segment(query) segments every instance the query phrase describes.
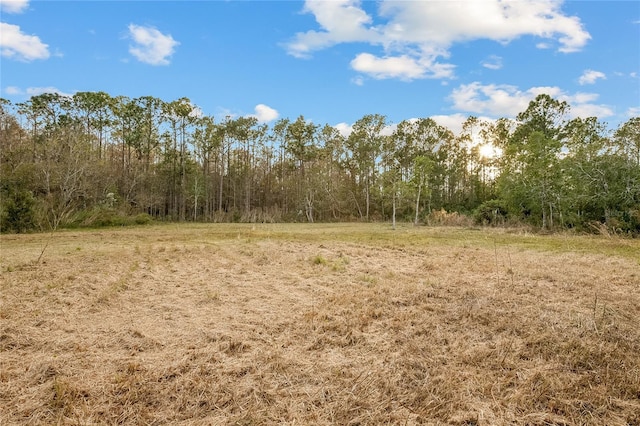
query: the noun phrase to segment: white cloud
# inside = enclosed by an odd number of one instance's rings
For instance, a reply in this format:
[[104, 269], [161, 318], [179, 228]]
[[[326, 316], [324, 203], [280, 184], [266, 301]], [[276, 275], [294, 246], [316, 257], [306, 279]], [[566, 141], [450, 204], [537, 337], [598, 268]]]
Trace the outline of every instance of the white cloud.
[[267, 123], [276, 120], [279, 116], [279, 112], [276, 110], [264, 104], [258, 104], [255, 108], [255, 114], [250, 116], [257, 118], [260, 123]]
[[343, 137], [348, 137], [352, 133], [353, 129], [352, 125], [346, 124], [348, 123], [340, 122], [332, 127], [336, 128]]
[[425, 70], [416, 60], [405, 55], [397, 57], [388, 57], [380, 58], [368, 53], [361, 53], [354, 58], [351, 62], [352, 68], [357, 71], [368, 74], [377, 79], [398, 78], [402, 80], [409, 80], [424, 77]]
[[397, 124], [396, 123], [392, 123], [392, 124], [387, 125], [380, 131], [380, 135], [385, 136], [390, 136], [395, 132], [397, 128]]
[[565, 52], [578, 50], [585, 45], [590, 37], [577, 18], [565, 16], [561, 10], [561, 0], [545, 0], [533, 2], [506, 2], [498, 0], [484, 0], [486, 1], [432, 2], [402, 2], [386, 1], [381, 4], [381, 15], [391, 17], [391, 21], [387, 27], [389, 34], [391, 28], [400, 30], [391, 32], [399, 41], [434, 44], [439, 47], [446, 48], [455, 42], [479, 39], [488, 39], [505, 43], [525, 35], [531, 35], [550, 40], [557, 39], [560, 44], [558, 50]]
[[0, 22], [0, 47], [2, 56], [9, 58], [27, 62], [38, 59], [47, 59], [50, 55], [47, 44], [42, 43], [38, 36], [24, 34], [21, 30], [19, 26]]
[[351, 79], [351, 82], [356, 85], [359, 86], [363, 86], [364, 84], [364, 80], [363, 76], [359, 75]]
[[604, 105], [599, 105], [590, 103], [582, 104], [572, 103], [568, 101], [571, 106], [570, 116], [574, 118], [577, 117], [585, 118], [590, 117], [595, 117], [599, 118], [610, 117], [615, 115], [615, 111], [608, 106]]
[[195, 118], [201, 118], [205, 115], [204, 112], [199, 106], [191, 104], [192, 108], [191, 112], [189, 114], [190, 117]]
[[[458, 136], [462, 134], [463, 128], [464, 123], [469, 119], [469, 114], [455, 113], [448, 115], [435, 115], [428, 117], [435, 121], [439, 125], [451, 130], [454, 135]], [[484, 116], [478, 116], [474, 116], [481, 122], [485, 122], [492, 123], [497, 119]]]
[[596, 116], [600, 118], [614, 115], [614, 111], [608, 106], [593, 103], [598, 99], [598, 94], [578, 92], [574, 94], [570, 94], [557, 87], [533, 87], [523, 91], [514, 86], [508, 85], [498, 85], [492, 84], [484, 85], [478, 82], [464, 84], [453, 90], [450, 96], [454, 109], [477, 114], [486, 114], [493, 117], [513, 117], [527, 108], [530, 101], [534, 100], [537, 95], [546, 94], [561, 101], [565, 101], [571, 106], [570, 117], [583, 117]]
[[216, 117], [223, 117], [225, 118], [221, 120], [231, 119], [235, 119], [241, 115], [237, 113], [228, 108], [221, 107], [217, 107], [215, 112], [214, 115]]
[[21, 89], [15, 86], [7, 86], [4, 91], [6, 94], [11, 95], [18, 95], [22, 94], [22, 93]]
[[49, 86], [45, 87], [28, 87], [24, 92], [29, 96], [35, 96], [40, 95], [46, 93], [55, 93], [64, 96], [69, 97], [73, 96], [73, 93], [66, 93], [53, 86]]
[[[590, 38], [578, 18], [565, 15], [561, 10], [562, 0], [542, 0], [534, 2], [507, 2], [500, 0], [468, 1], [401, 1], [383, 0], [378, 5], [378, 17], [383, 23], [377, 24], [362, 8], [359, 0], [307, 0], [303, 12], [314, 14], [320, 29], [296, 34], [285, 46], [289, 54], [298, 57], [309, 57], [313, 52], [342, 43], [365, 43], [382, 50], [383, 54], [360, 52], [350, 63], [355, 70], [368, 73], [375, 78], [396, 78], [405, 79], [430, 78], [452, 78], [454, 65], [439, 61], [449, 57], [449, 49], [454, 43], [472, 40], [485, 39], [506, 43], [522, 36], [529, 35], [544, 39], [545, 45], [555, 44], [560, 52], [572, 52], [580, 50]], [[494, 67], [499, 65], [494, 61], [486, 64]]]
[[467, 120], [469, 116], [461, 113], [456, 113], [449, 115], [436, 115], [429, 117], [432, 119], [439, 125], [444, 127], [452, 131], [456, 135], [460, 135], [462, 131], [462, 127], [463, 123]]
[[583, 72], [578, 81], [580, 85], [594, 84], [595, 83], [597, 79], [606, 79], [606, 75], [602, 72], [588, 69]]
[[451, 64], [433, 63], [431, 57], [416, 57], [407, 55], [378, 57], [368, 53], [359, 53], [351, 62], [351, 67], [355, 70], [371, 76], [376, 79], [381, 79], [396, 78], [406, 81], [410, 81], [414, 79], [429, 78], [449, 78], [453, 76], [453, 72], [454, 66]]
[[[350, 136], [353, 131], [353, 124], [349, 124], [342, 122], [332, 126], [337, 129], [342, 136], [346, 138]], [[391, 136], [397, 127], [397, 124], [389, 124], [382, 129], [379, 134], [385, 136]]]
[[483, 113], [495, 116], [512, 116], [525, 109], [529, 101], [536, 95], [530, 94], [522, 94], [515, 86], [501, 85], [483, 85], [477, 81], [469, 84], [464, 84], [453, 90], [450, 97], [453, 102], [453, 109], [479, 114]]
[[25, 11], [28, 7], [29, 0], [0, 0], [0, 10], [5, 13], [21, 13]]
[[62, 96], [69, 97], [73, 96], [73, 93], [67, 93], [62, 91], [57, 88], [52, 86], [40, 87], [29, 87], [23, 90], [19, 87], [15, 86], [8, 86], [4, 88], [4, 93], [11, 96], [20, 96], [29, 97], [36, 96], [47, 93], [54, 93], [58, 94]]
[[626, 116], [631, 117], [636, 117], [640, 116], [640, 107], [630, 107], [626, 112]]
[[135, 44], [130, 46], [129, 52], [140, 61], [152, 65], [167, 65], [170, 63], [169, 58], [175, 51], [175, 47], [180, 44], [169, 34], [164, 34], [152, 27], [146, 27], [133, 24], [130, 24], [128, 28], [130, 37]]
[[375, 30], [365, 26], [372, 23], [371, 17], [359, 7], [359, 1], [355, 0], [307, 0], [302, 13], [310, 13], [314, 15], [317, 22], [324, 31], [311, 31], [296, 34], [294, 40], [284, 46], [290, 55], [301, 58], [308, 58], [313, 51], [320, 50], [336, 44], [347, 42], [369, 41], [379, 37]]
[[482, 66], [489, 69], [494, 70], [498, 70], [502, 68], [503, 66], [502, 58], [499, 56], [495, 55], [491, 55], [481, 63]]

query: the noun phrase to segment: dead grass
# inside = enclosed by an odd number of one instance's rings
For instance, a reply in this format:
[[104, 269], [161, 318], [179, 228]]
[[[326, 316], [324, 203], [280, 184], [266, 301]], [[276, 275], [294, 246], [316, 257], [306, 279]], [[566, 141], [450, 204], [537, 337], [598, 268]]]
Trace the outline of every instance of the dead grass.
[[601, 237], [537, 236], [522, 232], [406, 227], [393, 231], [385, 225], [220, 225], [172, 226], [55, 234], [40, 265], [33, 264], [42, 247], [41, 235], [0, 236], [0, 424], [362, 424], [497, 425], [640, 425], [640, 241]]

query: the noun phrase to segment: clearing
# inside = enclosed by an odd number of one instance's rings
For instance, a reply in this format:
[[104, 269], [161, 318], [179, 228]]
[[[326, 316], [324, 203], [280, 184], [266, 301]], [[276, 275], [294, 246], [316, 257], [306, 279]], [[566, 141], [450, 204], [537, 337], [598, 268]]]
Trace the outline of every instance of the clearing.
[[[640, 425], [640, 240], [588, 236], [532, 235], [520, 230], [402, 227], [394, 231], [386, 224], [210, 224], [181, 224], [132, 228], [0, 236], [0, 424], [239, 424]], [[39, 264], [35, 263], [48, 239], [52, 238]]]

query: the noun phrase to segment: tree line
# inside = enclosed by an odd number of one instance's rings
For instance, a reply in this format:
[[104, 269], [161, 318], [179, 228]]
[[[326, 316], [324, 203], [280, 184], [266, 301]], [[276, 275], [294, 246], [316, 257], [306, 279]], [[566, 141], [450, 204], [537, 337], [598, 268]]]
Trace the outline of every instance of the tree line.
[[[6, 233], [74, 226], [95, 226], [162, 221], [241, 221], [248, 222], [309, 221], [409, 221], [420, 224], [450, 215], [472, 218], [477, 222], [490, 225], [524, 223], [544, 229], [612, 230], [640, 234], [640, 117], [633, 117], [613, 131], [595, 117], [569, 119], [569, 104], [541, 94], [514, 118], [485, 121], [469, 116], [458, 135], [429, 118], [405, 120], [392, 127], [385, 115], [369, 114], [356, 121], [347, 137], [331, 125], [317, 125], [302, 117], [280, 119], [272, 125], [261, 124], [255, 117], [226, 117], [219, 119], [205, 115], [186, 98], [168, 102], [149, 96], [132, 98], [99, 92], [79, 92], [70, 97], [48, 92], [15, 104], [0, 98], [0, 229]], [[485, 147], [492, 147], [498, 154], [489, 156]]]

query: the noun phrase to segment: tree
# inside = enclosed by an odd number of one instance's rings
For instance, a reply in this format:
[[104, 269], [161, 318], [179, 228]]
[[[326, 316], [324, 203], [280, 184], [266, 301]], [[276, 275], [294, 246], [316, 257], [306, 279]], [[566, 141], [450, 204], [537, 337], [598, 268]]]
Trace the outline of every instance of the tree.
[[626, 156], [629, 162], [637, 167], [640, 167], [640, 117], [633, 117], [626, 122], [619, 126], [614, 135], [614, 141], [619, 152]]
[[345, 188], [347, 179], [344, 168], [346, 158], [345, 149], [346, 138], [336, 128], [327, 124], [319, 131], [318, 137], [320, 142], [320, 146], [323, 151], [322, 156], [325, 160], [323, 174], [322, 172], [324, 194], [328, 203], [327, 207], [331, 214], [332, 219], [338, 219], [344, 212], [347, 199]]
[[105, 140], [105, 132], [111, 124], [113, 120], [111, 113], [113, 100], [110, 95], [104, 92], [77, 92], [72, 96], [73, 107], [81, 116], [79, 119], [84, 122], [86, 136], [91, 142], [96, 141], [95, 150], [98, 158], [102, 158], [103, 147]]
[[[254, 155], [254, 148], [253, 143], [256, 139], [256, 132], [255, 127], [259, 121], [254, 117], [240, 117], [229, 122], [227, 127], [228, 135], [232, 137], [238, 144], [237, 154], [242, 158], [238, 158], [238, 171], [243, 182], [243, 198], [244, 211], [247, 215], [251, 210], [252, 190]], [[234, 196], [234, 207], [236, 205]]]
[[288, 177], [289, 162], [286, 155], [286, 134], [290, 121], [288, 118], [283, 118], [276, 121], [272, 127], [269, 139], [273, 145], [273, 149], [278, 152], [278, 156], [274, 170], [275, 177], [274, 198], [276, 205], [283, 209], [284, 213], [287, 214], [289, 207], [287, 189], [285, 183]]
[[[357, 174], [356, 179], [358, 185], [364, 193], [365, 199], [365, 206], [364, 219], [369, 220], [370, 216], [372, 192], [374, 191], [378, 170], [378, 163], [381, 152], [383, 140], [382, 132], [387, 124], [386, 116], [375, 114], [370, 114], [363, 117], [354, 123], [352, 132], [349, 136], [346, 144], [350, 152], [351, 160]], [[361, 218], [363, 217], [362, 211], [358, 208]]]
[[317, 126], [312, 123], [305, 120], [303, 116], [299, 116], [295, 122], [289, 123], [286, 129], [285, 138], [286, 150], [291, 156], [294, 161], [298, 171], [298, 175], [295, 181], [295, 196], [297, 207], [302, 205], [307, 221], [314, 222], [314, 205], [317, 189], [313, 183], [315, 177], [306, 172], [306, 164], [314, 162], [317, 158], [318, 152], [315, 142], [317, 129]]
[[517, 115], [517, 126], [504, 152], [507, 159], [506, 168], [501, 177], [502, 190], [510, 202], [512, 209], [521, 211], [520, 213], [533, 219], [539, 218], [542, 229], [553, 229], [555, 215], [561, 215], [562, 189], [560, 158], [564, 145], [565, 117], [569, 109], [568, 104], [553, 99], [547, 95], [538, 95], [535, 100], [530, 102], [527, 110]]
[[[132, 149], [138, 153], [137, 157], [142, 157], [142, 143], [141, 124], [143, 111], [139, 105], [133, 100], [127, 97], [121, 96], [117, 96], [112, 104], [112, 111], [115, 119], [114, 122], [116, 127], [115, 132], [116, 137], [120, 140], [120, 151], [121, 168], [123, 179], [120, 186], [123, 189], [129, 186], [129, 179], [132, 174]], [[132, 191], [122, 191], [128, 194]]]
[[[172, 144], [169, 150], [171, 161], [171, 184], [172, 194], [171, 201], [172, 207], [171, 211], [173, 216], [177, 216], [179, 220], [184, 221], [186, 218], [186, 210], [187, 176], [190, 151], [187, 146], [192, 144], [191, 135], [192, 127], [199, 115], [199, 109], [191, 103], [188, 98], [183, 97], [175, 101], [163, 105], [163, 114], [170, 127], [170, 132], [166, 138]], [[165, 155], [167, 151], [165, 148]]]
[[145, 171], [149, 170], [151, 164], [154, 160], [154, 155], [159, 147], [160, 143], [160, 129], [165, 118], [163, 115], [163, 110], [165, 107], [163, 100], [149, 96], [144, 96], [134, 100], [138, 107], [141, 115], [139, 125], [140, 145], [138, 154], [139, 160], [143, 161]]
[[[132, 99], [100, 92], [80, 92], [70, 97], [53, 93], [38, 95], [16, 105], [0, 100], [0, 229], [22, 231], [32, 228], [54, 228], [81, 221], [89, 224], [102, 214], [136, 214], [144, 212], [170, 220], [319, 220], [383, 219], [419, 221], [424, 214], [441, 208], [465, 214], [475, 209], [478, 220], [495, 224], [507, 217], [540, 226], [547, 230], [561, 227], [591, 228], [640, 233], [640, 117], [633, 117], [613, 131], [595, 118], [566, 120], [569, 105], [542, 94], [513, 120], [504, 118], [489, 123], [470, 116], [458, 137], [428, 117], [401, 121], [389, 136], [386, 117], [377, 114], [365, 115], [354, 124], [348, 138], [330, 125], [319, 126], [300, 116], [294, 120], [284, 118], [269, 126], [249, 117], [230, 118], [218, 122], [205, 116], [185, 97], [169, 103], [149, 96]], [[481, 154], [480, 145], [494, 145], [502, 154], [492, 158]], [[118, 212], [105, 206], [113, 206], [113, 200], [118, 200]]]
[[[200, 118], [196, 121], [194, 133], [194, 147], [196, 156], [196, 160], [200, 162], [202, 174], [202, 189], [204, 201], [204, 212], [205, 218], [210, 218], [213, 212], [215, 205], [215, 183], [212, 179], [211, 165], [216, 159], [216, 154], [221, 150], [221, 140], [219, 128], [216, 124], [214, 118], [210, 116], [205, 116]], [[198, 200], [197, 196], [198, 192], [194, 190], [196, 196], [194, 210], [194, 220], [197, 220]]]

